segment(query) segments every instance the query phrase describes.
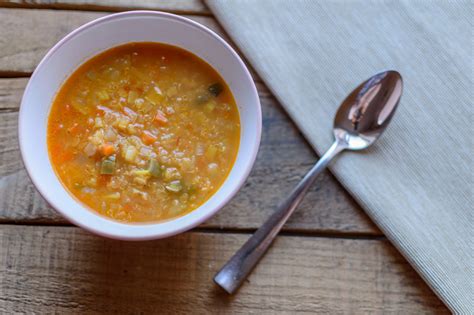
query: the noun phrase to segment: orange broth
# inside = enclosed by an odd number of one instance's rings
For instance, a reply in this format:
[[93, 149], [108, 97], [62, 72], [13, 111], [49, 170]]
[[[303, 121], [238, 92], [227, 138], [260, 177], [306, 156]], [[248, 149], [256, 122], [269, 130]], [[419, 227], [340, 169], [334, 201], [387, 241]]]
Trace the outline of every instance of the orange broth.
[[232, 94], [225, 82], [211, 66], [196, 56], [178, 47], [155, 43], [131, 43], [107, 50], [82, 64], [63, 84], [53, 102], [48, 120], [48, 150], [53, 167], [61, 182], [72, 195], [87, 206], [100, 214], [115, 220], [126, 222], [153, 222], [166, 220], [181, 216], [197, 208], [212, 196], [224, 182], [232, 167], [237, 155], [240, 136], [240, 121], [238, 109]]

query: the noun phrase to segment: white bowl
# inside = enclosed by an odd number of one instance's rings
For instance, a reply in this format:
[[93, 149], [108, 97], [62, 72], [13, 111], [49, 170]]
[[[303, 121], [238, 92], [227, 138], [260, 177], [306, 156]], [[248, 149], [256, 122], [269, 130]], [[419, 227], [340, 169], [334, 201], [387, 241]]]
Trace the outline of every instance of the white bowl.
[[[71, 222], [92, 232], [107, 237], [125, 240], [143, 240], [167, 237], [193, 228], [212, 216], [230, 200], [243, 184], [249, 173], [255, 160], [260, 141], [261, 129], [261, 110], [257, 91], [250, 74], [246, 67], [235, 51], [219, 36], [204, 26], [185, 18], [171, 14], [149, 11], [132, 11], [105, 16], [82, 26], [69, 34], [55, 45], [46, 55], [35, 70], [24, 92], [19, 115], [19, 140], [22, 157], [27, 170], [34, 184], [44, 198], [58, 211]], [[54, 172], [48, 156], [47, 145], [47, 122], [51, 104], [58, 90], [67, 77], [85, 61], [105, 50], [129, 42], [159, 42], [173, 45], [186, 49], [203, 59], [216, 69], [227, 83], [234, 96], [239, 109], [241, 123], [240, 146], [234, 166], [224, 183], [214, 195], [204, 204], [190, 213], [178, 218], [160, 223], [140, 224], [126, 224], [108, 219], [89, 209], [72, 197], [65, 189]]]

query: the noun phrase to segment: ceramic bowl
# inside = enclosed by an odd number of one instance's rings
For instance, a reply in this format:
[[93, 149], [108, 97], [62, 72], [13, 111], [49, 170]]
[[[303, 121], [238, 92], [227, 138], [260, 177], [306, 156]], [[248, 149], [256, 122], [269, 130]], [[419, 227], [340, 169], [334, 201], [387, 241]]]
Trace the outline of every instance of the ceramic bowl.
[[[48, 202], [53, 207], [71, 222], [94, 233], [107, 237], [125, 240], [143, 240], [167, 237], [193, 228], [211, 217], [233, 197], [245, 181], [254, 163], [260, 142], [261, 128], [261, 110], [258, 95], [250, 73], [236, 52], [219, 36], [204, 26], [188, 19], [172, 14], [150, 11], [132, 11], [105, 16], [86, 24], [73, 31], [56, 44], [46, 55], [35, 70], [24, 92], [19, 115], [19, 140], [22, 157], [28, 173], [37, 189]], [[70, 195], [60, 182], [52, 167], [47, 150], [47, 121], [52, 102], [58, 90], [69, 75], [83, 63], [92, 57], [110, 48], [130, 42], [160, 42], [180, 47], [191, 52], [206, 61], [224, 78], [234, 95], [239, 111], [241, 123], [240, 146], [234, 166], [224, 183], [210, 199], [198, 208], [183, 216], [164, 222], [144, 224], [126, 224], [106, 218], [89, 209]]]

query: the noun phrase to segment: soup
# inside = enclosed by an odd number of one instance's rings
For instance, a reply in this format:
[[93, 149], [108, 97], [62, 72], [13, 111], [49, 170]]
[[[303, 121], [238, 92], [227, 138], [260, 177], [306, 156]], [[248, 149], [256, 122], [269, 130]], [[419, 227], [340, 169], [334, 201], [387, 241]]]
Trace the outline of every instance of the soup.
[[48, 120], [48, 150], [53, 167], [61, 182], [72, 195], [93, 210], [112, 219], [125, 222], [153, 222], [171, 219], [186, 214], [200, 206], [219, 189], [233, 166], [239, 146], [240, 132], [239, 112], [229, 87], [212, 67], [196, 56], [178, 47], [155, 43], [131, 43], [107, 50], [81, 65], [63, 84], [53, 102]]

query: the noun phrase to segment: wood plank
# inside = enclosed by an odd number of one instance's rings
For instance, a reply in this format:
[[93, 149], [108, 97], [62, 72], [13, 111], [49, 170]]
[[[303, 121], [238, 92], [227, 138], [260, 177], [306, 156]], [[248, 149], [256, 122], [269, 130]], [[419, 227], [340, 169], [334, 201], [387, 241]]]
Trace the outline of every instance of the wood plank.
[[161, 313], [208, 314], [211, 308], [213, 313], [245, 314], [254, 313], [274, 314], [325, 313], [338, 314], [347, 313], [448, 314], [447, 310], [408, 264], [387, 241], [296, 237], [281, 236], [237, 294], [232, 297], [225, 294], [212, 283], [212, 277], [217, 270], [249, 236], [244, 234], [188, 233], [165, 240], [144, 242], [125, 242], [108, 240], [93, 236], [79, 229], [71, 227], [37, 227], [1, 225], [0, 230], [0, 291], [0, 313], [51, 313], [84, 314], [119, 313], [134, 314]]
[[[317, 158], [275, 99], [268, 96], [268, 91], [259, 86], [263, 111], [263, 132], [261, 146], [255, 167], [245, 186], [232, 202], [212, 219], [202, 226], [208, 228], [256, 229], [270, 214], [283, 197], [299, 180]], [[6, 222], [15, 221], [53, 223], [66, 223], [62, 217], [49, 207], [36, 191], [23, 168], [20, 157], [17, 140], [17, 111], [22, 91], [27, 81], [26, 77], [14, 79], [0, 79], [0, 108], [5, 109], [0, 115], [0, 220]], [[352, 199], [329, 173], [325, 172], [318, 179], [303, 203], [287, 225], [286, 231], [303, 231], [312, 233], [321, 232], [331, 233], [335, 232], [356, 233], [380, 235], [380, 231], [376, 228]]]
[[[80, 26], [90, 21], [109, 14], [100, 12], [49, 10], [0, 9], [0, 28], [2, 32], [0, 39], [0, 77], [11, 76], [26, 76], [32, 73], [36, 66], [49, 49], [68, 33]], [[206, 16], [185, 15], [185, 17], [202, 24], [214, 31], [222, 37], [238, 51], [238, 50], [222, 29], [214, 18]], [[258, 79], [258, 76], [246, 61], [246, 63], [254, 79]]]
[[155, 0], [0, 0], [0, 7], [28, 8], [59, 9], [85, 10], [100, 11], [108, 11], [145, 10], [158, 10], [182, 14], [204, 14], [208, 15], [212, 14], [201, 0], [163, 0], [159, 1]]
[[23, 92], [28, 82], [28, 78], [21, 78], [1, 79], [0, 77], [0, 110], [18, 110], [19, 108]]

